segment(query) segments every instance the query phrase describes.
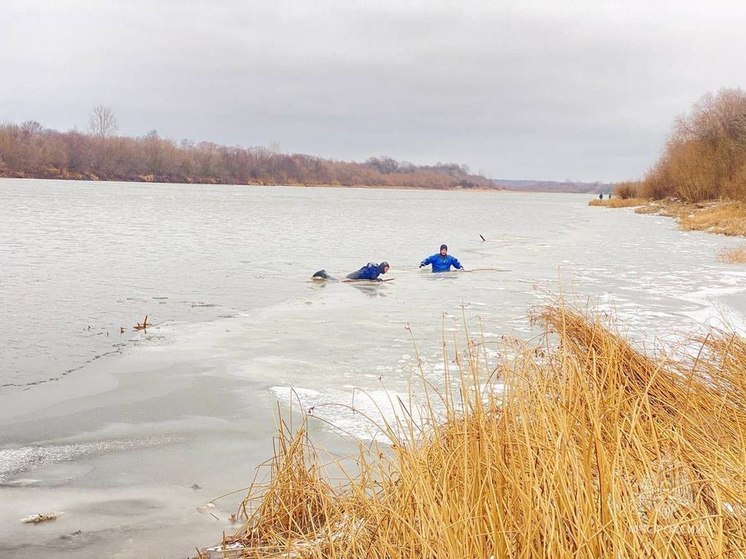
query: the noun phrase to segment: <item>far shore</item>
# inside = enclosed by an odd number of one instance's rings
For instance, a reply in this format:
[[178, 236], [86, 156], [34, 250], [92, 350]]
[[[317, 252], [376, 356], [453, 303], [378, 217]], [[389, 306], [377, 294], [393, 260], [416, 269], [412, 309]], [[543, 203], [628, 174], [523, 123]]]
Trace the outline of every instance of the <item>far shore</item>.
[[261, 181], [241, 183], [193, 180], [168, 180], [162, 177], [142, 176], [131, 178], [109, 177], [101, 177], [91, 173], [87, 174], [74, 173], [54, 174], [42, 176], [27, 176], [4, 174], [0, 171], [0, 179], [15, 180], [44, 180], [59, 181], [112, 182], [162, 184], [190, 184], [212, 186], [222, 185], [229, 186], [278, 186], [332, 188], [345, 189], [353, 188], [370, 189], [424, 190], [445, 191], [506, 192], [510, 190], [496, 187], [473, 186], [469, 187], [459, 186], [444, 187], [438, 186], [428, 186], [376, 184], [338, 184], [316, 183], [280, 182], [265, 182]]

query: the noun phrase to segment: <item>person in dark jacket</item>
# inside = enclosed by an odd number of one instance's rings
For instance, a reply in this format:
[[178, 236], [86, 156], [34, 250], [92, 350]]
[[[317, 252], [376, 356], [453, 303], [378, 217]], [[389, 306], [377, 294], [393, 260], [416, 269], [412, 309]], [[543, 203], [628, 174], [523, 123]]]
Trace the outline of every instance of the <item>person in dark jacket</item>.
[[379, 264], [370, 262], [358, 270], [347, 275], [346, 278], [353, 280], [367, 280], [384, 281], [378, 276], [386, 273], [390, 268], [389, 264], [384, 261]]
[[450, 271], [450, 267], [452, 266], [457, 269], [461, 270], [465, 269], [455, 257], [448, 255], [448, 245], [442, 244], [439, 252], [428, 257], [422, 261], [418, 266], [421, 268], [431, 264], [433, 273], [445, 272]]

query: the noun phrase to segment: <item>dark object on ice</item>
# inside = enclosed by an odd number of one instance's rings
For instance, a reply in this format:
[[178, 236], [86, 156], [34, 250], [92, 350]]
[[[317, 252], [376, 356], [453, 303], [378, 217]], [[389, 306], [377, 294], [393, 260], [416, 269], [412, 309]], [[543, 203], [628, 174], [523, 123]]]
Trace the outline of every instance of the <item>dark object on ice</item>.
[[323, 269], [314, 273], [312, 277], [314, 279], [334, 280], [336, 278], [334, 278], [327, 274], [327, 272]]

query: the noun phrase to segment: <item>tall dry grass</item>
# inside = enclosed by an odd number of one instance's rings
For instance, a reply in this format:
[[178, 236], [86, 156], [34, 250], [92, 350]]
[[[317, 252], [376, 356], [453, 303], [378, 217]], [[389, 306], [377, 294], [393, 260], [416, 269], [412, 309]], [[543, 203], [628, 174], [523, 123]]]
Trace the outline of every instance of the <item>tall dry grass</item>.
[[702, 231], [730, 236], [746, 236], [746, 206], [743, 202], [722, 200], [700, 203], [687, 203], [678, 201], [648, 201], [643, 205], [636, 208], [634, 213], [645, 214], [652, 214], [675, 218], [682, 230], [695, 231]]
[[734, 236], [746, 236], [746, 203], [740, 202], [734, 202], [726, 203], [722, 202], [713, 205], [696, 208], [684, 206], [680, 208], [677, 215], [681, 228], [685, 230], [699, 230]]
[[597, 199], [593, 199], [589, 201], [588, 206], [600, 206], [612, 208], [619, 208], [643, 206], [649, 204], [651, 200], [638, 198], [614, 198], [605, 200]]
[[718, 255], [718, 260], [722, 262], [737, 264], [746, 264], [746, 247], [739, 247], [741, 248], [726, 249], [722, 250]]
[[500, 363], [490, 363], [482, 344], [471, 341], [454, 356], [446, 355], [445, 387], [457, 379], [459, 388], [440, 393], [424, 382], [427, 405], [421, 416], [408, 406], [399, 425], [383, 425], [391, 444], [361, 450], [356, 469], [345, 484], [334, 486], [323, 475], [317, 452], [308, 439], [306, 421], [296, 432], [281, 431], [269, 485], [253, 487], [245, 502], [243, 526], [222, 544], [235, 557], [389, 558], [394, 557], [465, 559], [515, 557], [631, 558], [746, 557], [746, 340], [735, 335], [714, 330], [677, 357], [648, 355], [636, 349], [601, 319], [560, 305], [544, 309], [535, 319], [546, 327], [546, 341], [536, 347], [505, 340]]

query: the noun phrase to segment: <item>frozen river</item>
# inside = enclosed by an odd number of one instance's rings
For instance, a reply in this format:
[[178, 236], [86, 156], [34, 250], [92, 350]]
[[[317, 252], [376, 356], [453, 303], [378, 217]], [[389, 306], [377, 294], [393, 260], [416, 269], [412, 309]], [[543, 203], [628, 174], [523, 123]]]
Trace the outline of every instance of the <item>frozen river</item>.
[[[291, 399], [352, 435], [365, 439], [376, 435], [371, 426], [358, 415], [327, 403], [350, 404], [357, 388], [369, 395], [354, 402], [364, 412], [385, 408], [391, 394], [405, 393], [415, 358], [414, 339], [426, 373], [437, 384], [442, 370], [442, 338], [459, 337], [465, 328], [488, 338], [506, 334], [531, 337], [527, 311], [562, 291], [576, 299], [616, 313], [634, 338], [665, 338], [723, 316], [742, 329], [746, 312], [746, 270], [715, 261], [718, 250], [741, 245], [737, 239], [677, 230], [673, 220], [587, 206], [587, 195], [102, 183], [0, 180], [0, 501], [0, 557], [183, 557], [230, 530], [219, 509], [215, 518], [196, 509], [214, 497], [247, 486], [257, 464], [270, 455], [277, 407], [286, 408]], [[393, 280], [377, 286], [311, 282], [310, 275], [321, 268], [338, 277], [371, 261], [389, 261]], [[416, 267], [444, 241], [471, 273], [432, 274]], [[19, 523], [27, 514], [64, 511], [55, 523], [33, 526]], [[243, 493], [218, 501], [229, 513]], [[155, 326], [142, 333], [132, 328], [146, 316]], [[319, 424], [319, 437], [331, 429]]]

